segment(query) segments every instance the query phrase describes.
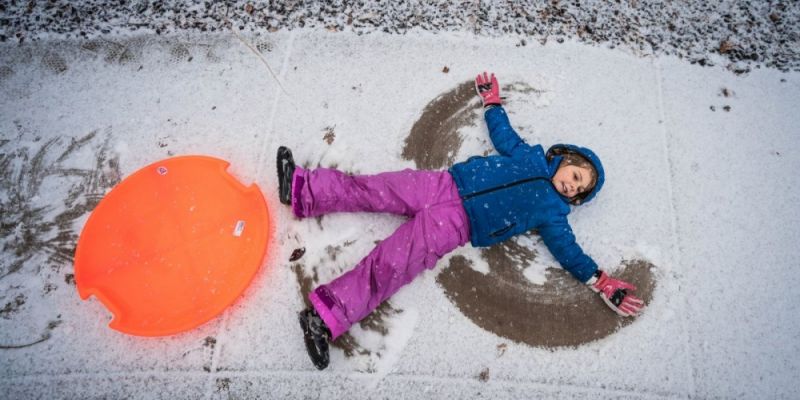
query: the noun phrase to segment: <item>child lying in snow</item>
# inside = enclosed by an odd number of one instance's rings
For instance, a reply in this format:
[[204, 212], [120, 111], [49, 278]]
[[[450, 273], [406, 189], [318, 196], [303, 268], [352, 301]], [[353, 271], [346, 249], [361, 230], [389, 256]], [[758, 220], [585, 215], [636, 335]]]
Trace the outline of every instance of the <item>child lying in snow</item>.
[[323, 370], [329, 363], [328, 343], [342, 334], [427, 268], [432, 268], [442, 256], [471, 240], [472, 246], [489, 246], [534, 229], [538, 231], [547, 247], [564, 268], [599, 294], [612, 310], [623, 316], [638, 314], [643, 302], [630, 293], [636, 287], [607, 275], [579, 248], [567, 220], [571, 205], [579, 205], [590, 201], [602, 187], [604, 174], [600, 160], [590, 149], [557, 143], [545, 153], [541, 145], [532, 146], [525, 143], [513, 129], [501, 104], [497, 79], [484, 73], [476, 78], [476, 88], [482, 99], [490, 138], [500, 155], [470, 157], [467, 161], [455, 164], [447, 171], [417, 171], [409, 169], [368, 176], [353, 176], [331, 169], [308, 170], [295, 166], [290, 149], [279, 147], [277, 159], [280, 202], [291, 206], [293, 213], [301, 219], [336, 212], [385, 212], [407, 216], [408, 220], [390, 236], [381, 242], [354, 268], [327, 284], [318, 287], [308, 295], [313, 308], [302, 311], [299, 316], [308, 352], [315, 366]]

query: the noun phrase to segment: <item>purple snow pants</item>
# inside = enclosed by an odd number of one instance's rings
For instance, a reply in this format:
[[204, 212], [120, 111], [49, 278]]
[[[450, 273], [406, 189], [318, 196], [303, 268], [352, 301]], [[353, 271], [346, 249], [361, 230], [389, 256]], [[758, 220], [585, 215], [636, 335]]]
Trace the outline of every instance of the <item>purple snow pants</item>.
[[292, 211], [298, 218], [313, 217], [334, 212], [386, 212], [410, 217], [393, 234], [381, 242], [352, 269], [327, 284], [319, 286], [309, 294], [309, 300], [331, 331], [333, 340], [341, 335], [427, 268], [432, 268], [441, 257], [470, 240], [469, 223], [452, 176], [446, 171], [423, 171], [407, 170], [367, 176], [352, 176], [333, 169], [307, 170], [297, 167], [293, 176]]

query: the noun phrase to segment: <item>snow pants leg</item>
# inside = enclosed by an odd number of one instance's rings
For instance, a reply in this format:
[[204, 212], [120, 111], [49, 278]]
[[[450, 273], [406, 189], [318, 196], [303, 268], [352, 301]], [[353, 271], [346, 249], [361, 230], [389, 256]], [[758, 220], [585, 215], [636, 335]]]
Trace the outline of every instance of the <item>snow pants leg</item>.
[[452, 176], [446, 171], [421, 171], [407, 170], [367, 176], [353, 176], [331, 169], [306, 170], [298, 167], [293, 177], [292, 209], [297, 217], [311, 217], [333, 212], [385, 212], [409, 216], [408, 220], [391, 235], [380, 243], [352, 269], [329, 283], [318, 287], [309, 294], [310, 301], [330, 330], [334, 339], [366, 316], [392, 295], [426, 269], [432, 268], [440, 258], [469, 240], [469, 223]]

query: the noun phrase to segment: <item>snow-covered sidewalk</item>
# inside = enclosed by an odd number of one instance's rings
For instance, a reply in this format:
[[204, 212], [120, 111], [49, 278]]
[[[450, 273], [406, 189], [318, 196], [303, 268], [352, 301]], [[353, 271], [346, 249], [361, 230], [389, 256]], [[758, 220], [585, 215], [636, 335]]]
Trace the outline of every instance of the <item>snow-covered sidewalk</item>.
[[[701, 68], [671, 57], [641, 58], [624, 52], [569, 42], [519, 45], [518, 39], [413, 32], [402, 36], [294, 30], [247, 38], [269, 63], [278, 82], [257, 55], [231, 34], [154, 36], [0, 45], [0, 203], [3, 207], [0, 294], [0, 391], [9, 398], [495, 398], [797, 398], [800, 361], [800, 279], [797, 275], [800, 185], [798, 143], [800, 75], [762, 68], [738, 77], [722, 67]], [[432, 159], [440, 167], [492, 149], [477, 104], [464, 99], [456, 118], [440, 120], [431, 135], [450, 135], [421, 152], [408, 149], [409, 138], [442, 95], [460, 99], [457, 91], [484, 69], [495, 71], [505, 87], [511, 123], [531, 144], [577, 143], [594, 149], [604, 162], [608, 181], [596, 200], [569, 215], [580, 244], [605, 268], [622, 271], [625, 259], [652, 262], [654, 287], [647, 311], [633, 322], [595, 340], [568, 347], [543, 347], [515, 342], [467, 317], [440, 275], [458, 270], [451, 256], [395, 295], [367, 325], [354, 327], [348, 339], [333, 349], [330, 369], [316, 372], [305, 353], [295, 313], [304, 306], [301, 293], [352, 266], [403, 220], [393, 216], [354, 214], [297, 222], [277, 200], [274, 155], [278, 145], [290, 145], [299, 164], [331, 166], [359, 174], [416, 167]], [[220, 317], [194, 330], [168, 338], [136, 338], [108, 329], [109, 314], [98, 301], [80, 301], [75, 287], [71, 255], [81, 229], [97, 200], [122, 178], [157, 159], [186, 154], [206, 154], [231, 161], [231, 171], [245, 183], [257, 182], [266, 196], [275, 228], [263, 267], [243, 297]], [[536, 251], [518, 261], [525, 292], [536, 298], [538, 288], [559, 276], [547, 268], [557, 265], [534, 235], [515, 242]], [[466, 247], [455, 253], [491, 285], [497, 272], [482, 251]], [[294, 248], [307, 249], [298, 262], [287, 261]]]

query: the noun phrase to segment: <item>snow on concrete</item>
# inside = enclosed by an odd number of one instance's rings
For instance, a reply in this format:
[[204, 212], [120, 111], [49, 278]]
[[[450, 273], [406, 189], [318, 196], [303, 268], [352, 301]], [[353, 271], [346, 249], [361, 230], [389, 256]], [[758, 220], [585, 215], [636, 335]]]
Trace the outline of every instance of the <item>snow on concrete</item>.
[[[0, 46], [0, 149], [3, 159], [2, 206], [15, 210], [16, 220], [4, 209], [2, 274], [16, 264], [22, 267], [0, 279], [0, 345], [21, 347], [0, 349], [0, 389], [11, 398], [228, 398], [332, 397], [337, 398], [574, 398], [797, 397], [799, 299], [796, 259], [798, 176], [797, 136], [800, 75], [764, 69], [739, 77], [721, 67], [702, 68], [671, 57], [647, 58], [573, 42], [519, 45], [515, 39], [457, 34], [365, 35], [299, 30], [246, 37], [260, 50], [281, 82], [280, 87], [257, 56], [230, 34], [55, 41]], [[657, 287], [647, 311], [632, 324], [602, 339], [573, 348], [546, 349], [517, 343], [478, 328], [449, 301], [434, 279], [447, 260], [396, 294], [381, 313], [380, 329], [354, 326], [352, 342], [333, 349], [331, 367], [318, 373], [307, 359], [294, 314], [303, 307], [301, 290], [307, 276], [325, 282], [353, 265], [403, 221], [387, 215], [344, 214], [299, 221], [277, 202], [273, 155], [280, 144], [292, 147], [299, 164], [333, 166], [353, 173], [372, 173], [415, 166], [401, 157], [404, 139], [427, 103], [485, 69], [495, 71], [502, 82], [524, 81], [538, 92], [509, 94], [507, 104], [512, 123], [530, 143], [574, 142], [595, 149], [608, 171], [606, 185], [596, 201], [575, 210], [570, 219], [581, 246], [603, 266], [612, 269], [625, 259], [642, 258], [656, 265]], [[207, 154], [232, 161], [231, 171], [245, 183], [257, 182], [267, 198], [275, 229], [262, 269], [242, 298], [218, 318], [194, 330], [166, 338], [138, 338], [107, 329], [110, 316], [98, 301], [78, 299], [69, 252], [93, 204], [119, 179], [158, 159], [180, 154]], [[486, 128], [479, 118], [477, 125], [464, 127], [457, 161], [485, 150]], [[539, 283], [552, 259], [544, 255], [527, 275]], [[27, 231], [41, 235], [42, 248], [25, 246]], [[291, 252], [302, 246], [308, 251], [297, 263], [288, 263]], [[42, 206], [37, 218], [24, 217]], [[473, 249], [459, 252], [474, 258]]]

